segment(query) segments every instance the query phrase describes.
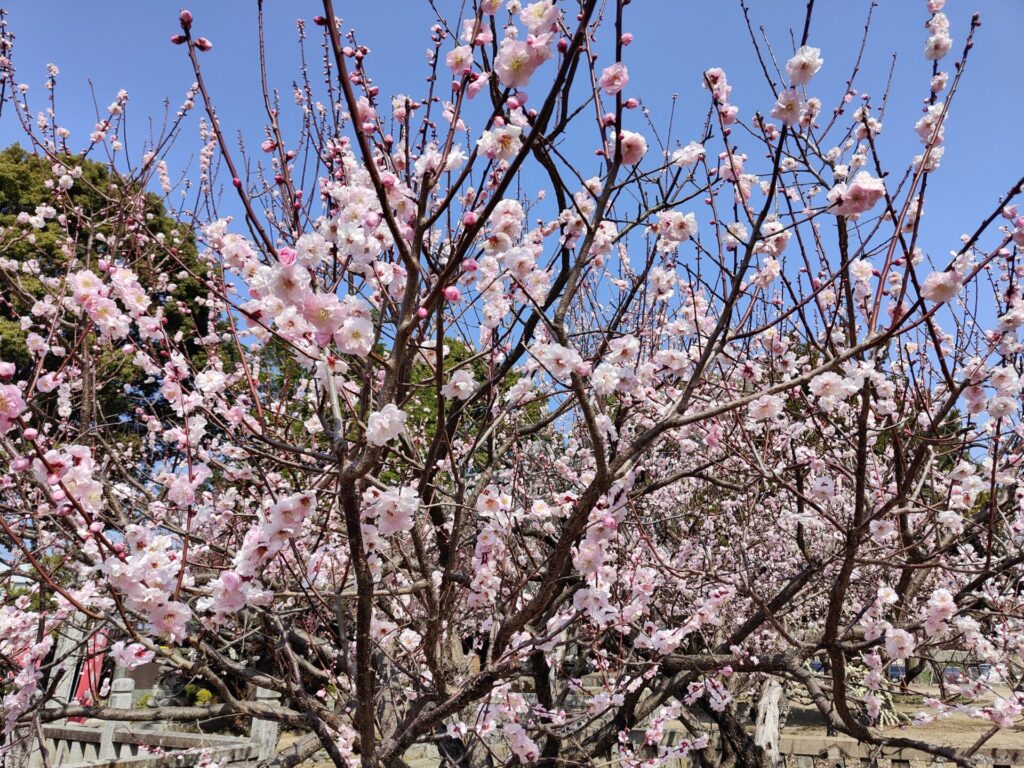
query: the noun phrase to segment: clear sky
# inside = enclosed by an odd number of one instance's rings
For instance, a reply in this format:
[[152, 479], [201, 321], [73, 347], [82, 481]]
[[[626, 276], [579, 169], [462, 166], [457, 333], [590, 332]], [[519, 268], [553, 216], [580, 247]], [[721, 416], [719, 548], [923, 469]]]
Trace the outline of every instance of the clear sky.
[[[104, 111], [121, 87], [129, 92], [130, 139], [144, 136], [148, 118], [160, 123], [165, 98], [175, 111], [193, 78], [184, 50], [167, 40], [177, 30], [178, 0], [7, 0], [9, 27], [17, 36], [14, 58], [20, 81], [30, 83], [34, 110], [45, 109], [43, 83], [49, 61], [61, 67], [56, 103], [61, 123], [72, 130], [71, 146], [83, 146], [96, 120], [96, 104]], [[947, 149], [941, 168], [930, 181], [923, 246], [940, 257], [958, 246], [959, 233], [972, 230], [1024, 168], [1021, 158], [1024, 100], [1019, 97], [1020, 32], [1024, 25], [1023, 0], [950, 0], [947, 5], [955, 47], [944, 63], [950, 68], [963, 43], [972, 12], [981, 11], [982, 24], [963, 85], [946, 125]], [[666, 128], [671, 93], [679, 94], [672, 143], [699, 138], [709, 99], [700, 87], [700, 72], [715, 65], [726, 69], [742, 119], [770, 111], [774, 98], [760, 73], [737, 0], [634, 0], [626, 9], [627, 27], [636, 37], [624, 56], [632, 78], [628, 92], [643, 99], [659, 132]], [[923, 57], [927, 13], [924, 0], [879, 0], [856, 88], [879, 102], [895, 54], [890, 104], [879, 146], [887, 166], [901, 171], [922, 148], [912, 130], [927, 93], [930, 65]], [[251, 0], [196, 0], [190, 7], [195, 17], [194, 34], [209, 37], [216, 47], [201, 60], [225, 130], [231, 135], [241, 132], [252, 145], [262, 140], [265, 122], [258, 78], [255, 3]], [[368, 66], [383, 94], [424, 92], [425, 52], [433, 16], [427, 0], [335, 0], [336, 11], [373, 52]], [[869, 0], [818, 0], [809, 42], [821, 49], [826, 63], [809, 90], [830, 108], [839, 96], [855, 61]], [[323, 9], [317, 0], [266, 0], [269, 70], [288, 110], [290, 85], [297, 72], [295, 18], [311, 19]], [[802, 23], [805, 0], [749, 0], [754, 28], [763, 25], [780, 62], [789, 57]], [[172, 175], [193, 164], [198, 145], [194, 116], [170, 159]], [[578, 148], [585, 178], [597, 171], [595, 133], [584, 129]], [[9, 110], [0, 118], [0, 143], [5, 145], [22, 138]], [[462, 3], [457, 0], [437, 0], [438, 7], [455, 18]], [[635, 112], [635, 127], [651, 135]]]

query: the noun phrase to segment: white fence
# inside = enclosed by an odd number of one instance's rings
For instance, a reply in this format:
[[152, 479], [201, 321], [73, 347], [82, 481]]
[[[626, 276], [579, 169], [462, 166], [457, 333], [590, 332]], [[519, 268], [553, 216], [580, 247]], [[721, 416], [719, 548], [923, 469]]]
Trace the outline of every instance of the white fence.
[[[186, 732], [171, 730], [167, 724], [107, 721], [79, 724], [66, 721], [43, 726], [45, 754], [37, 743], [33, 749], [22, 750], [20, 756], [9, 755], [7, 764], [12, 768], [42, 768], [47, 765], [64, 768], [187, 768], [206, 757], [219, 764], [254, 764], [274, 756], [278, 735], [278, 723], [253, 718], [249, 737]], [[112, 708], [131, 708], [134, 681], [129, 678], [119, 678], [112, 682], [111, 693], [106, 704]], [[258, 688], [257, 699], [267, 703], [277, 695]]]

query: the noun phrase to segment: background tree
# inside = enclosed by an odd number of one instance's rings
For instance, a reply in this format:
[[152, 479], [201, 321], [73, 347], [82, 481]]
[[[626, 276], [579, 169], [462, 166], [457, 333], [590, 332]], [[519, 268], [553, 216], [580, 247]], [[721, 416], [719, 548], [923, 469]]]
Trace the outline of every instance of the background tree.
[[[5, 268], [0, 271], [5, 287], [0, 313], [0, 357], [16, 365], [19, 376], [32, 377], [40, 360], [28, 347], [38, 345], [38, 335], [24, 328], [21, 319], [46, 310], [48, 301], [56, 302], [68, 294], [67, 275], [81, 267], [102, 271], [107, 263], [122, 263], [155, 289], [150, 299], [162, 308], [162, 331], [172, 338], [181, 333], [184, 351], [201, 365], [206, 352], [194, 341], [209, 326], [209, 311], [201, 301], [208, 266], [199, 261], [190, 229], [168, 215], [159, 196], [145, 191], [139, 179], [126, 178], [108, 165], [81, 156], [32, 154], [16, 144], [0, 152], [0, 226], [9, 233], [4, 248]], [[95, 330], [75, 320], [55, 327], [51, 346], [64, 353], [80, 347], [83, 351], [81, 374], [65, 376], [73, 385], [67, 402], [71, 417], [88, 425], [103, 424], [131, 430], [134, 422], [122, 416], [135, 407], [159, 408], [156, 381], [133, 363], [131, 355], [110, 347], [93, 356], [88, 338]], [[57, 417], [58, 394], [33, 402], [51, 417]], [[51, 351], [43, 361], [46, 369], [60, 369], [63, 362]], [[127, 345], [140, 342], [131, 332], [124, 337]], [[19, 236], [19, 224], [28, 226]]]

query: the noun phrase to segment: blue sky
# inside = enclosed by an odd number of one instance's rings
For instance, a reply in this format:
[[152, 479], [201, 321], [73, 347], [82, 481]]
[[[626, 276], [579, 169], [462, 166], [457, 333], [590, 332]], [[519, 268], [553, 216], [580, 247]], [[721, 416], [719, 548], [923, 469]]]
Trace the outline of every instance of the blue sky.
[[[95, 101], [103, 111], [121, 87], [129, 92], [130, 139], [140, 140], [148, 131], [147, 120], [161, 121], [164, 98], [175, 111], [193, 78], [184, 49], [167, 41], [177, 30], [178, 1], [106, 0], [100, 4], [65, 0], [16, 0], [9, 7], [9, 27], [17, 36], [14, 59], [19, 80], [30, 84], [33, 109], [44, 109], [45, 64], [53, 62], [61, 68], [56, 104], [61, 122], [72, 131], [71, 145], [83, 146], [96, 119]], [[949, 0], [955, 54], [960, 52], [972, 11], [982, 10], [982, 24], [962, 88], [947, 123], [947, 150], [940, 170], [930, 181], [923, 246], [941, 256], [958, 246], [959, 233], [972, 230], [1021, 171], [1017, 133], [1024, 122], [1024, 107], [1013, 72], [1024, 21], [1022, 0]], [[678, 93], [673, 141], [699, 138], [708, 103], [699, 74], [711, 65], [724, 67], [734, 88], [731, 100], [746, 120], [757, 110], [767, 113], [775, 99], [760, 74], [737, 0], [636, 0], [626, 8], [626, 26], [636, 37], [624, 56], [632, 78], [627, 94], [642, 97], [658, 130], [665, 131], [671, 94]], [[902, 169], [921, 148], [913, 129], [926, 94], [931, 63], [923, 58], [925, 0], [880, 0], [855, 88], [879, 101], [895, 53], [896, 59], [889, 109], [879, 147], [888, 167]], [[201, 60], [226, 133], [233, 136], [240, 131], [252, 145], [261, 141], [265, 122], [258, 79], [255, 3], [247, 0], [198, 0], [189, 6], [195, 16], [194, 34], [209, 37], [216, 47]], [[369, 66], [382, 93], [423, 94], [429, 29], [434, 19], [427, 0], [335, 0], [336, 11], [373, 51]], [[809, 43], [821, 48], [826, 63], [808, 91], [832, 106], [851, 71], [869, 4], [868, 0], [818, 0]], [[281, 89], [286, 113], [290, 104], [289, 87], [297, 72], [296, 17], [309, 20], [323, 9], [316, 0], [267, 0], [267, 44], [272, 86]], [[780, 63], [792, 52], [791, 35], [799, 36], [805, 0], [750, 0], [754, 29], [763, 24]], [[172, 175], [195, 163], [199, 144], [194, 116], [170, 158]], [[585, 177], [598, 171], [595, 133], [588, 125], [575, 147]], [[0, 144], [24, 139], [8, 111], [0, 122]], [[460, 1], [438, 0], [440, 9], [457, 17]], [[635, 111], [631, 128], [649, 131]], [[316, 34], [311, 32], [310, 49], [316, 66]]]

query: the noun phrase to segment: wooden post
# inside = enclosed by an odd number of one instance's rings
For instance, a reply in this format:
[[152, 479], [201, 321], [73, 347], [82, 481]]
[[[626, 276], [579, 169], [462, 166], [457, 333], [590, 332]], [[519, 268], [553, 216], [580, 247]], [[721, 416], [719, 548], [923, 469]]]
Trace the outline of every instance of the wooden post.
[[[107, 707], [129, 709], [132, 705], [132, 693], [134, 689], [134, 679], [123, 677], [112, 681], [111, 692], [107, 702]], [[101, 729], [101, 738], [98, 757], [102, 760], [109, 760], [118, 757], [114, 741], [114, 731], [122, 722], [111, 720], [103, 721]]]
[[[256, 761], [268, 760], [275, 755], [278, 740], [279, 726], [278, 722], [253, 718], [250, 731], [250, 740], [257, 747]], [[280, 697], [278, 692], [262, 688], [257, 688], [256, 695], [256, 702], [273, 706]]]

